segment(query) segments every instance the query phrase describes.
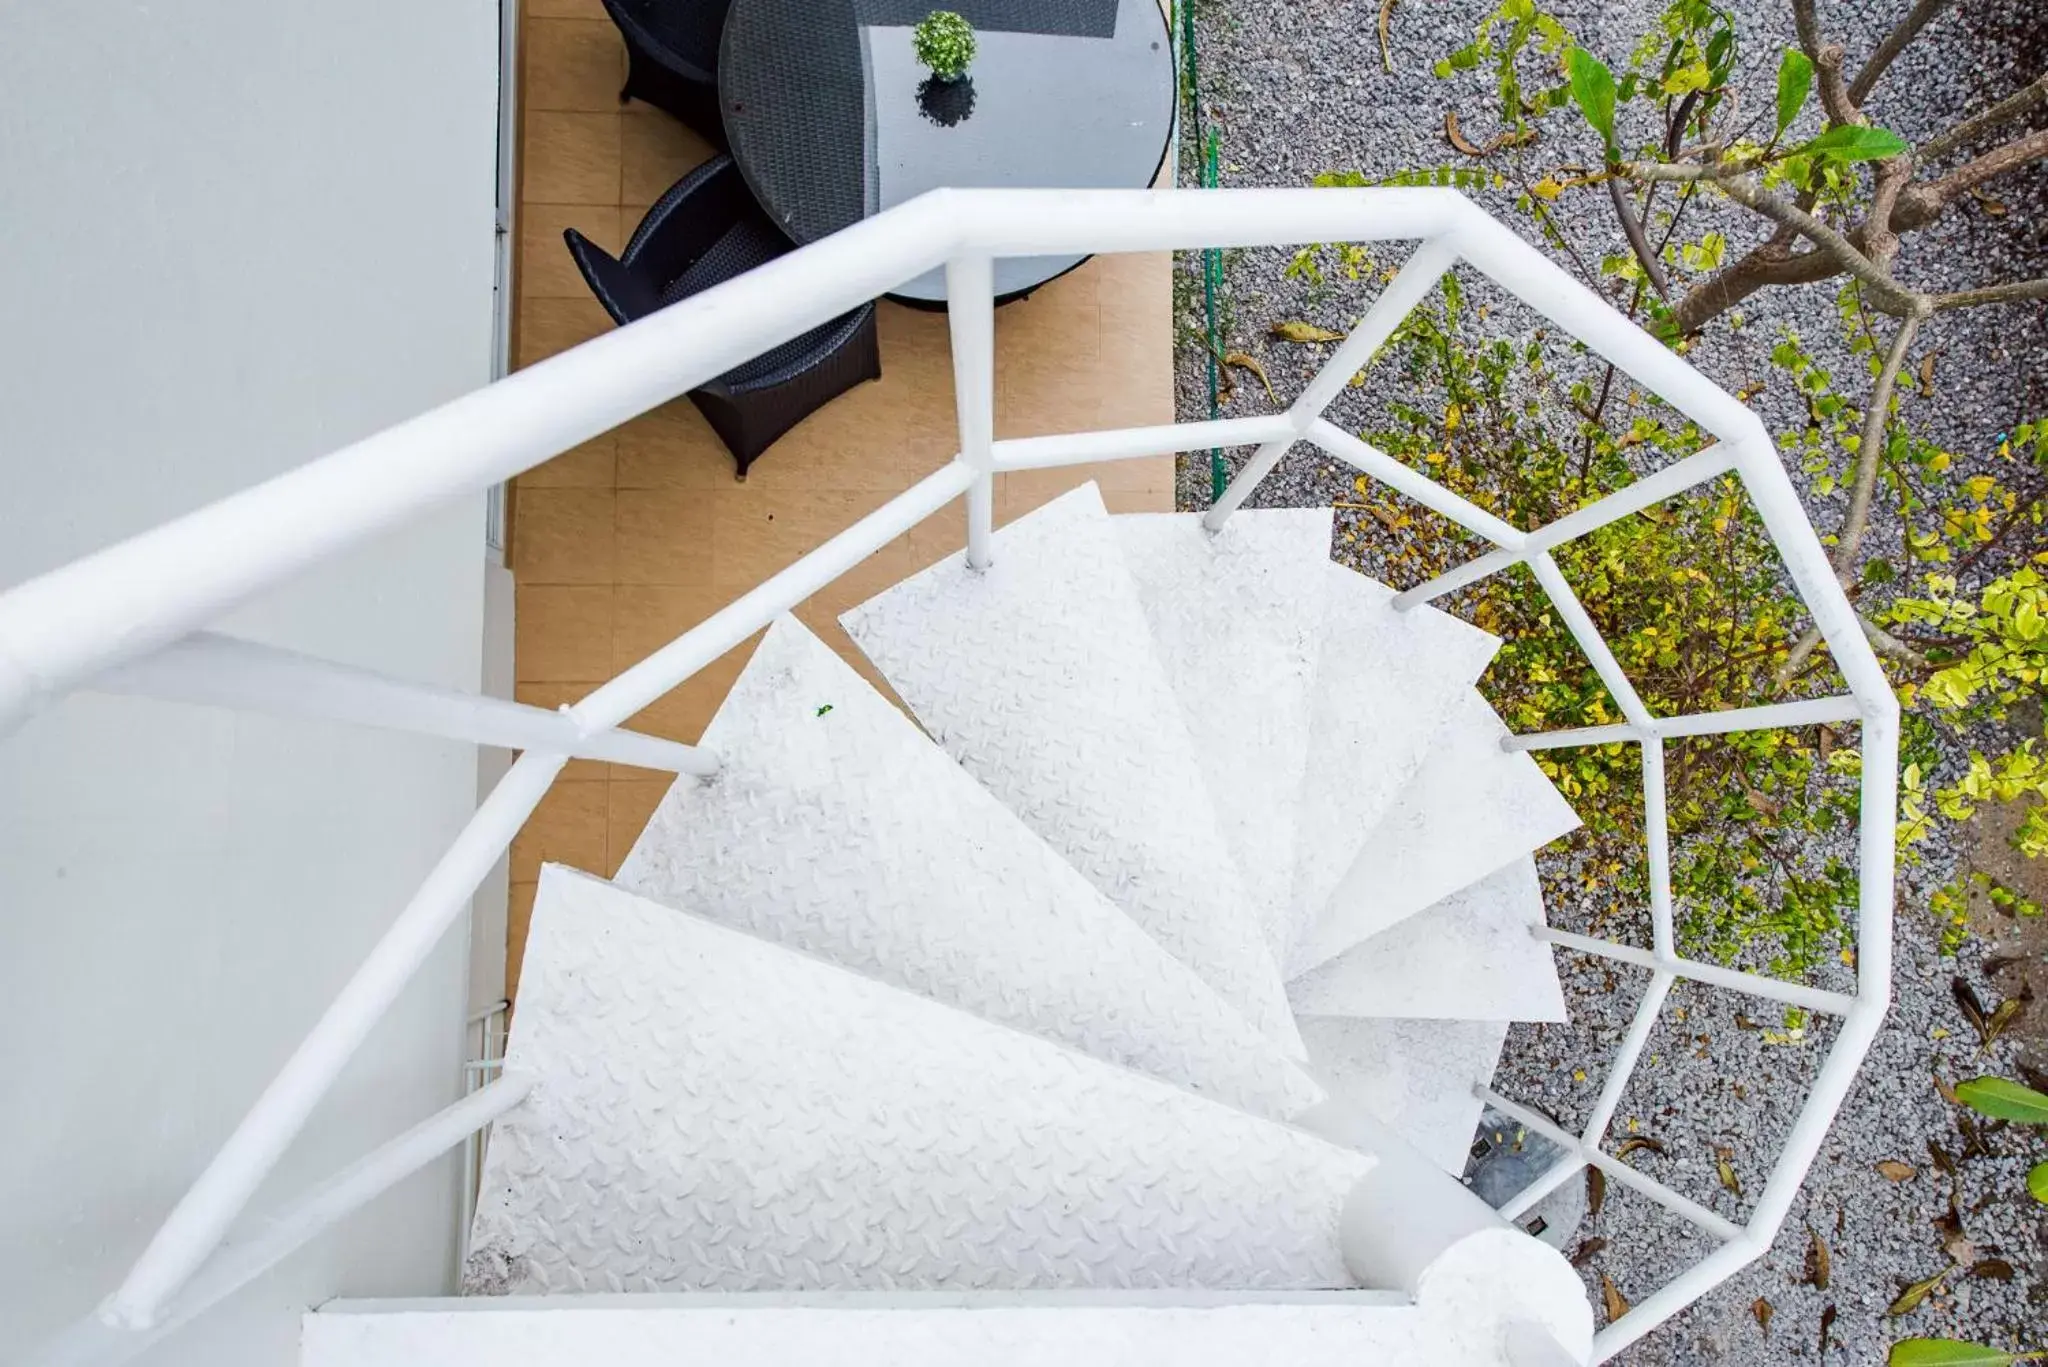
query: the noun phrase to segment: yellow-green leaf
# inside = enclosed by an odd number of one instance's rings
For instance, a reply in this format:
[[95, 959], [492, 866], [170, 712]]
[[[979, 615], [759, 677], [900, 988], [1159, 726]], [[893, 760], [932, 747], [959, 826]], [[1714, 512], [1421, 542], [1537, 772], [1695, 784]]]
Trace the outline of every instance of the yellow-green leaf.
[[1859, 125], [1840, 125], [1828, 130], [1800, 147], [1799, 154], [1830, 157], [1842, 161], [1865, 161], [1894, 156], [1907, 151], [1908, 144], [1896, 134], [1884, 129]]
[[1248, 370], [1255, 374], [1276, 406], [1280, 403], [1261, 363], [1255, 358], [1244, 352], [1230, 352], [1223, 357], [1224, 364]]
[[1887, 1309], [1886, 1314], [1895, 1318], [1908, 1314], [1920, 1306], [1931, 1292], [1941, 1285], [1954, 1269], [1950, 1266], [1927, 1278], [1913, 1284], [1900, 1293]]
[[1777, 80], [1777, 132], [1780, 136], [1794, 120], [1804, 104], [1810, 89], [1813, 75], [1812, 62], [1797, 48], [1787, 48], [1782, 57]]
[[1954, 1089], [1957, 1098], [1965, 1105], [1989, 1117], [2022, 1123], [2048, 1125], [2048, 1096], [2011, 1080], [1987, 1076], [1969, 1079], [1957, 1084]]
[[2010, 1367], [2026, 1358], [1983, 1345], [1947, 1339], [1908, 1339], [1894, 1344], [1887, 1359], [1889, 1367]]
[[2026, 1186], [2033, 1198], [2044, 1205], [2048, 1205], [2048, 1160], [2034, 1166], [2027, 1175]]
[[1302, 321], [1291, 320], [1272, 324], [1269, 330], [1272, 336], [1281, 340], [1299, 344], [1322, 343], [1341, 341], [1345, 334]]
[[1616, 144], [1614, 118], [1617, 89], [1612, 73], [1597, 57], [1581, 47], [1574, 46], [1567, 56], [1570, 89], [1574, 100], [1587, 121], [1601, 136], [1612, 160]]

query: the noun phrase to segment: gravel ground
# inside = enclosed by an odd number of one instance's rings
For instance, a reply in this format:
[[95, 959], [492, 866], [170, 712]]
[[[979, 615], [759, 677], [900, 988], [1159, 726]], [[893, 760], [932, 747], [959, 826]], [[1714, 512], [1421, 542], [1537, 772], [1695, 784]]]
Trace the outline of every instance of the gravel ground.
[[[1922, 895], [1965, 851], [1938, 849], [1899, 901], [1893, 1010], [1769, 1254], [1616, 1360], [1628, 1364], [1880, 1363], [1895, 1337], [1969, 1336], [2010, 1347], [2048, 1348], [2048, 1218], [2023, 1192], [2023, 1173], [2048, 1147], [2016, 1131], [1987, 1126], [1972, 1139], [1933, 1082], [2014, 1068], [2009, 1042], [1981, 1052], [1951, 993], [1959, 975], [1992, 1004], [2001, 994], [1982, 974], [1986, 938], [1944, 960]], [[1438, 81], [1429, 64], [1467, 40], [1486, 5], [1403, 0], [1392, 16], [1395, 73], [1382, 71], [1375, 0], [1195, 0], [1206, 115], [1219, 132], [1224, 185], [1300, 185], [1321, 170], [1393, 171], [1462, 161], [1442, 136], [1444, 111], [1456, 108], [1475, 142], [1493, 133], [1485, 76]], [[1630, 1160], [1723, 1216], [1746, 1218], [1836, 1033], [1832, 1021], [1817, 1021], [1793, 1039], [1769, 1004], [1680, 983], [1616, 1112], [1615, 1133], [1657, 1140]], [[2036, 6], [1965, 0], [1902, 56], [1869, 106], [1873, 119], [1915, 140], [2004, 94], [2041, 67], [2048, 34]], [[1936, 377], [1949, 427], [1930, 434], [1970, 459], [2019, 417], [2048, 409], [2048, 324], [2037, 306], [1940, 315], [1922, 335], [1940, 349]], [[1648, 975], [1568, 953], [1559, 957], [1574, 1012], [1570, 1026], [1517, 1026], [1500, 1073], [1500, 1089], [1577, 1127], [1591, 1110]], [[1288, 251], [1250, 251], [1225, 255], [1224, 346], [1260, 357], [1281, 395], [1295, 391], [1327, 349], [1268, 344], [1268, 323], [1299, 318], [1341, 330], [1364, 309], [1372, 289], [1283, 280]], [[1920, 288], [1949, 289], [2048, 272], [2044, 178], [1994, 187], [2009, 212], [1999, 218], [1972, 204], [1908, 241], [1900, 272]], [[1597, 1306], [1604, 1278], [1634, 1304], [1711, 1247], [1692, 1227], [1611, 1182], [1603, 1206], [1574, 1240], [1606, 1240], [1583, 1267]], [[1759, 376], [1782, 328], [1799, 321], [1809, 347], [1841, 377], [1854, 374], [1833, 321], [1833, 285], [1753, 296], [1739, 337], [1697, 360], [1731, 389]], [[1618, 67], [1630, 42], [1663, 7], [1658, 0], [1553, 5], [1575, 34]], [[1321, 506], [1351, 496], [1351, 473], [1299, 448], [1253, 498], [1256, 506]], [[1822, 4], [1823, 26], [1859, 60], [1905, 7], [1889, 3]], [[1969, 1248], [1950, 1245], [1979, 1275], [1959, 1272], [1909, 1315], [1886, 1317], [1897, 1293], [1949, 1263], [1939, 1226], [1953, 1201]], [[1774, 64], [1779, 43], [1792, 40], [1789, 7], [1779, 1], [1741, 10], [1749, 62]], [[1556, 898], [1553, 922], [1623, 936], [1641, 931], [1611, 908]], [[1193, 344], [1180, 348], [1179, 403], [1183, 419], [1208, 416], [1205, 362]], [[1339, 511], [1339, 554], [1373, 565], [1379, 525]], [[1619, 250], [1603, 198], [1576, 201], [1592, 251]], [[1379, 419], [1371, 385], [1347, 392], [1331, 417], [1356, 431]], [[1199, 266], [1182, 262], [1181, 327], [1199, 335]], [[1207, 457], [1183, 462], [1181, 506], [1207, 505]], [[1597, 160], [1597, 149], [1548, 145], [1530, 158], [1531, 178], [1558, 162]], [[1224, 414], [1238, 417], [1271, 407], [1255, 381], [1240, 380]], [[1805, 420], [1769, 389], [1755, 403], [1775, 429]], [[1806, 1278], [1811, 1239], [1826, 1242], [1831, 1274], [1825, 1291]], [[1729, 230], [1731, 256], [1756, 235], [1744, 216], [1699, 219]], [[1816, 525], [1838, 525], [1841, 499], [1808, 498]], [[1503, 333], [1529, 325], [1511, 305], [1496, 313]], [[1959, 1163], [1953, 1179], [1937, 1169], [1930, 1142]]]

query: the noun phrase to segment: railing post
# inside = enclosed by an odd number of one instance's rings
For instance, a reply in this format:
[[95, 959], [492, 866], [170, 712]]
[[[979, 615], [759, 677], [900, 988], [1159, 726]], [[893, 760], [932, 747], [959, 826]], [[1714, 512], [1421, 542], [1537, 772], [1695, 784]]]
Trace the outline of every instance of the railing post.
[[164, 1223], [103, 1310], [105, 1321], [134, 1331], [155, 1327], [166, 1302], [208, 1259], [355, 1052], [455, 919], [467, 910], [478, 885], [525, 822], [567, 760], [565, 755], [528, 751], [501, 779], [398, 917]]
[[707, 778], [718, 771], [718, 761], [707, 751], [653, 736], [608, 727], [584, 732], [574, 716], [508, 700], [417, 683], [214, 632], [197, 632], [160, 650], [91, 678], [86, 686], [98, 691], [391, 729], [516, 750], [537, 750]]
[[992, 558], [993, 505], [994, 307], [992, 259], [984, 254], [952, 258], [946, 267], [948, 309], [961, 460], [976, 472], [966, 496], [968, 519], [967, 564], [974, 569], [986, 569]]

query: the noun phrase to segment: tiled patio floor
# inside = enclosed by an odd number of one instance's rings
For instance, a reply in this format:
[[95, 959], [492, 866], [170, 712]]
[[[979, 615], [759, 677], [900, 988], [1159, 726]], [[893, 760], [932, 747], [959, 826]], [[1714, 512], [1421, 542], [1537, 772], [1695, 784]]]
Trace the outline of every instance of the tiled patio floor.
[[[883, 303], [879, 319], [884, 374], [801, 424], [736, 483], [730, 458], [690, 403], [681, 399], [519, 478], [512, 503], [511, 562], [517, 585], [516, 677], [519, 700], [550, 707], [573, 700], [669, 640], [950, 459], [957, 445], [945, 316]], [[560, 234], [571, 225], [616, 252], [650, 203], [710, 150], [673, 118], [644, 106], [617, 104], [625, 55], [597, 0], [527, 0], [523, 24], [521, 182], [515, 285], [515, 361], [524, 366], [596, 335], [611, 325], [571, 264]], [[1099, 258], [997, 314], [997, 436], [1013, 436], [1173, 420], [1169, 263], [1163, 255]], [[571, 763], [513, 846], [509, 960], [515, 985], [539, 865], [548, 859], [610, 876], [629, 849], [670, 780], [622, 765]], [[797, 614], [873, 678], [834, 620], [837, 613], [964, 544], [963, 514], [956, 506], [931, 519], [804, 604]], [[1113, 510], [1171, 510], [1171, 457], [998, 478], [997, 518], [1004, 522], [1087, 478], [1098, 478]], [[638, 716], [634, 728], [687, 742], [696, 740], [752, 648], [749, 643]]]

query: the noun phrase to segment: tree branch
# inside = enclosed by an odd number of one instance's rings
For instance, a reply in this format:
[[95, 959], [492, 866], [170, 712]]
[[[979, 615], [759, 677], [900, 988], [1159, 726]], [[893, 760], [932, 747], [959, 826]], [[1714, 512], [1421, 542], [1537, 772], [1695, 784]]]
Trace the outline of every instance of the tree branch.
[[1915, 297], [1892, 281], [1884, 270], [1834, 228], [1743, 177], [1717, 178], [1708, 167], [1682, 166], [1642, 168], [1653, 173], [1663, 171], [1688, 173], [1668, 176], [1652, 174], [1650, 178], [1688, 179], [1707, 178], [1732, 199], [1782, 225], [1792, 227], [1832, 259], [1841, 269], [1865, 284], [1885, 312], [1901, 314], [1917, 311], [1925, 305], [1916, 303]]
[[2044, 299], [2048, 299], [2048, 276], [2031, 280], [1932, 296], [1929, 304], [1933, 310], [1944, 311], [1949, 309]]
[[1821, 41], [1813, 0], [1792, 0], [1792, 7], [1798, 40], [1808, 59], [1818, 66]]
[[1931, 139], [1914, 152], [1915, 158], [1920, 165], [1926, 165], [1967, 144], [1991, 129], [2021, 117], [2048, 99], [2048, 73], [2043, 73], [2022, 89], [1978, 115]]
[[1833, 560], [1837, 575], [1845, 587], [1853, 582], [1862, 540], [1865, 534], [1889, 424], [1892, 397], [1905, 356], [1920, 325], [1920, 314], [1908, 314], [1900, 323], [1879, 372], [1864, 412], [1851, 498]]
[[1831, 42], [1822, 46], [1813, 58], [1817, 88], [1829, 123], [1834, 126], [1854, 125], [1866, 122], [1846, 86], [1843, 70], [1846, 54], [1841, 44]]
[[1976, 158], [1937, 180], [1914, 186], [1899, 198], [1898, 211], [1892, 218], [1893, 227], [1912, 228], [1930, 220], [1951, 202], [1986, 182], [2048, 157], [2048, 128], [2028, 133]]
[[[1866, 638], [1877, 653], [1896, 660], [1916, 670], [1925, 671], [1934, 667], [1926, 656], [1886, 630], [1858, 609], [1856, 618]], [[1776, 672], [1775, 683], [1781, 692], [1789, 687], [1795, 675], [1821, 643], [1822, 638], [1818, 628], [1810, 628], [1798, 640]]]
[[1606, 184], [1613, 207], [1631, 247], [1660, 299], [1668, 303], [1670, 299], [1669, 281], [1660, 261], [1648, 241], [1641, 223], [1628, 204], [1619, 178], [1609, 177]]
[[1893, 28], [1866, 62], [1847, 90], [1848, 99], [1859, 108], [1895, 58], [1919, 33], [1921, 29], [1947, 5], [1948, 0], [1918, 0], [1910, 12]]

